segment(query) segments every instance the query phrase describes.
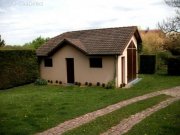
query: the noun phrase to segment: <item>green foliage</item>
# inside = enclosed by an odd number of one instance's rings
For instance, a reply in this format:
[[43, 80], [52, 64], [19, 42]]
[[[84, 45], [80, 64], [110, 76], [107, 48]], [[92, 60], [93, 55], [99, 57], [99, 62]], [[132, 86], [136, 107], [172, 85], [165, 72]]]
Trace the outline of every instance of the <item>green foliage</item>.
[[167, 47], [165, 49], [170, 51], [172, 54], [173, 55], [180, 55], [180, 34], [175, 35], [177, 34], [175, 34], [171, 34], [173, 35], [169, 35], [166, 39], [164, 45], [165, 46]]
[[5, 42], [2, 38], [1, 40], [1, 34], [0, 36], [0, 47], [4, 47], [5, 46]]
[[34, 84], [37, 85], [47, 85], [47, 81], [43, 79], [39, 78], [37, 79], [36, 80]]
[[0, 84], [0, 89], [4, 89], [8, 88], [13, 87], [24, 84], [34, 82], [35, 80], [38, 76], [38, 66], [37, 59], [35, 53], [35, 51], [29, 50], [0, 50], [0, 79], [1, 77]]
[[41, 36], [39, 37], [38, 37], [31, 42], [27, 43], [25, 43], [23, 47], [32, 49], [36, 49], [40, 47], [42, 45], [50, 39], [48, 38], [42, 38]]
[[27, 48], [23, 46], [17, 45], [7, 45], [3, 47], [0, 47], [0, 50], [33, 50], [31, 48]]
[[108, 82], [106, 86], [106, 89], [114, 89], [115, 87], [115, 80], [112, 80]]
[[162, 51], [164, 52], [159, 52], [156, 54], [157, 64], [157, 70], [167, 70], [167, 62], [168, 58], [172, 57], [172, 56], [171, 52], [167, 51]]

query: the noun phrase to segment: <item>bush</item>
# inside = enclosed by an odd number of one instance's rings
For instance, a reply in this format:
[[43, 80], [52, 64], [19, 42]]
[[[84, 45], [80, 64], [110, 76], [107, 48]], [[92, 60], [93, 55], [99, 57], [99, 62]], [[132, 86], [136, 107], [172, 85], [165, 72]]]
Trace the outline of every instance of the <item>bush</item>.
[[59, 81], [59, 84], [62, 84], [62, 81]]
[[78, 82], [73, 83], [76, 85], [78, 85]]
[[172, 56], [171, 52], [167, 51], [162, 51], [164, 52], [158, 52], [157, 55], [157, 70], [163, 70], [167, 68], [168, 60], [168, 58]]
[[36, 80], [34, 84], [37, 85], [47, 85], [47, 81], [43, 79], [39, 79], [41, 78], [37, 79]]
[[21, 85], [34, 82], [38, 77], [39, 75], [37, 58], [36, 57], [35, 51], [31, 50], [0, 50], [0, 80], [1, 78], [0, 85], [0, 89], [5, 89]]
[[78, 86], [81, 86], [81, 84], [82, 83], [78, 82]]
[[174, 50], [174, 48], [170, 50], [172, 54], [176, 56], [180, 55], [180, 47], [175, 48]]
[[100, 86], [100, 82], [96, 82], [98, 83], [95, 85]]
[[106, 86], [105, 83], [102, 83], [102, 87], [105, 87]]
[[120, 88], [125, 87], [125, 85], [127, 84], [124, 83], [120, 84]]
[[92, 86], [92, 83], [89, 83], [88, 86]]
[[157, 58], [158, 62], [160, 62], [164, 64], [167, 64], [167, 59], [170, 57], [172, 57], [172, 54], [170, 52], [166, 51], [162, 52], [157, 53]]
[[113, 80], [111, 81], [109, 81], [106, 86], [106, 89], [114, 89], [115, 87], [115, 81]]

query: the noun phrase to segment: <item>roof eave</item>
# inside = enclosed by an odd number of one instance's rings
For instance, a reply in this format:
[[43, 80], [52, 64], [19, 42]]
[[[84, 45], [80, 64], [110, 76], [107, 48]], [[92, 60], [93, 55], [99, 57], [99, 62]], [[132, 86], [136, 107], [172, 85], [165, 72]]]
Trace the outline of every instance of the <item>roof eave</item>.
[[72, 43], [68, 40], [67, 39], [63, 39], [57, 46], [47, 53], [47, 56], [51, 56], [62, 47], [63, 47], [63, 44], [66, 43], [67, 43], [71, 45], [86, 55], [88, 55], [88, 53], [84, 50], [76, 46], [76, 45]]

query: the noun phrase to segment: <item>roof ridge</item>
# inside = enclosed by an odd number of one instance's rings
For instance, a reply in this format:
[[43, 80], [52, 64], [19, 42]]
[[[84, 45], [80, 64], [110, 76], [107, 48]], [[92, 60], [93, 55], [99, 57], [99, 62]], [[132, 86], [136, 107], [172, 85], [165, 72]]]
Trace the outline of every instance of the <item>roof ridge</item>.
[[75, 32], [84, 32], [88, 31], [101, 30], [115, 29], [122, 28], [130, 28], [135, 27], [133, 28], [137, 29], [137, 26], [124, 26], [120, 27], [113, 27], [103, 28], [89, 29], [80, 30], [68, 31], [62, 33], [54, 37], [53, 37], [49, 39], [54, 39], [60, 37], [58, 36], [63, 36], [63, 35]]
[[125, 28], [131, 28], [132, 27], [137, 28], [137, 26], [124, 26], [120, 27], [113, 27], [101, 28], [97, 28], [93, 29], [95, 28], [90, 29], [78, 30], [68, 31], [61, 34], [60, 35], [67, 33], [76, 32], [90, 31], [97, 30], [101, 30], [112, 29]]

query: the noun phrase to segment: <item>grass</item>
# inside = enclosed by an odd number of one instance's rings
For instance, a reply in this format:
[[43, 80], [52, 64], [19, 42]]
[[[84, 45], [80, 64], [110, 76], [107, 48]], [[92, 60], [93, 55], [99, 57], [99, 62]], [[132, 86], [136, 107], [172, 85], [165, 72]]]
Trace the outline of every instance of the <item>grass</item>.
[[165, 108], [153, 114], [149, 117], [148, 117], [138, 124], [131, 129], [126, 135], [140, 135], [138, 134], [147, 135], [179, 135], [180, 131], [180, 101], [176, 101], [176, 102]]
[[81, 88], [77, 87], [48, 86], [35, 86], [32, 84], [18, 87], [6, 90], [0, 91], [0, 134], [32, 134], [49, 128], [55, 126], [60, 123], [66, 120], [71, 119], [84, 114], [88, 112], [91, 112], [96, 110], [118, 102], [127, 99], [147, 93], [168, 88], [179, 85], [180, 77], [176, 77], [157, 75], [141, 75], [142, 81], [137, 84], [133, 87], [128, 89], [122, 89], [108, 90], [98, 87], [85, 87]]
[[141, 111], [147, 108], [151, 107], [156, 104], [168, 98], [169, 96], [164, 95], [161, 95], [148, 99], [140, 101], [137, 102], [124, 107], [106, 115], [102, 116], [97, 118], [91, 122], [83, 125], [77, 128], [67, 132], [63, 135], [98, 135], [106, 131], [113, 126], [117, 125], [122, 119], [126, 118], [131, 115]]

